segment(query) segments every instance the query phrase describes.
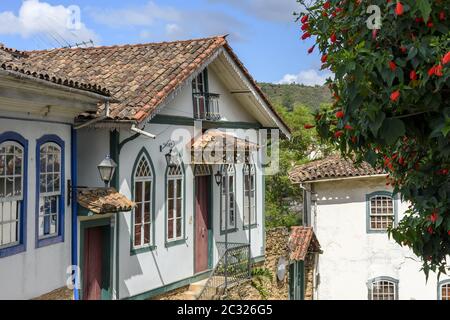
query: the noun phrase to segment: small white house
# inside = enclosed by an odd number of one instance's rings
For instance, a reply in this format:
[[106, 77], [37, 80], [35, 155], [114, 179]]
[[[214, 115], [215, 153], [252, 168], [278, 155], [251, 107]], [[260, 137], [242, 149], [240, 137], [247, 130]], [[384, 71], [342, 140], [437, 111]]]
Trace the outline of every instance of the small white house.
[[[98, 83], [110, 90], [114, 102], [100, 106], [96, 112], [86, 112], [76, 121], [84, 127], [78, 131], [78, 184], [81, 198], [76, 227], [78, 238], [77, 258], [80, 269], [79, 286], [75, 291], [75, 297], [81, 299], [148, 299], [211, 276], [212, 272], [227, 250], [239, 250], [245, 257], [245, 268], [249, 268], [251, 262], [264, 259], [265, 244], [264, 215], [264, 172], [261, 162], [264, 140], [263, 131], [269, 131], [269, 140], [280, 134], [289, 137], [289, 130], [227, 43], [225, 37], [209, 38], [174, 42], [30, 52], [30, 58], [23, 58], [22, 63], [34, 62], [43, 70], [72, 77], [77, 81]], [[95, 212], [86, 202], [91, 202], [81, 187], [96, 187], [104, 185], [95, 167], [107, 154], [118, 164], [110, 185], [137, 204], [131, 212]], [[96, 197], [93, 202], [101, 203], [108, 195]], [[211, 157], [205, 157], [203, 151], [208, 151]], [[216, 157], [223, 151], [227, 157]]]
[[31, 65], [23, 69], [16, 61], [27, 57], [26, 53], [15, 51], [0, 46], [0, 299], [26, 299], [33, 298], [65, 286], [67, 281], [67, 269], [73, 262], [71, 239], [72, 235], [73, 203], [68, 202], [70, 194], [69, 187], [74, 176], [74, 159], [76, 159], [74, 119], [81, 113], [96, 110], [97, 104], [110, 100], [105, 91], [95, 87], [52, 76]]
[[386, 174], [365, 163], [356, 168], [351, 162], [335, 156], [296, 167], [291, 171], [290, 176], [292, 182], [299, 185], [304, 191], [304, 224], [313, 228], [321, 245], [322, 253], [319, 258], [316, 276], [315, 299], [379, 300], [423, 300], [450, 299], [450, 277], [444, 275], [438, 280], [436, 274], [431, 273], [427, 282], [424, 272], [420, 270], [422, 263], [410, 250], [397, 244], [393, 239], [389, 239], [386, 228], [401, 221], [408, 204], [401, 201], [398, 195], [393, 194], [391, 187], [386, 185]]

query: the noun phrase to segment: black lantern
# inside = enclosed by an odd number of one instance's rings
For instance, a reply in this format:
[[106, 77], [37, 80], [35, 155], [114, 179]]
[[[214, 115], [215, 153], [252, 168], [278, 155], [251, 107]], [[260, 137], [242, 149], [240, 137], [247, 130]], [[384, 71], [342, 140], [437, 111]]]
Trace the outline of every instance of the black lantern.
[[114, 175], [117, 165], [113, 159], [108, 155], [107, 155], [105, 159], [97, 166], [102, 180], [105, 184], [105, 187], [108, 187], [110, 182], [112, 179]]
[[216, 184], [219, 186], [221, 185], [223, 177], [222, 173], [220, 171], [216, 171], [218, 172], [214, 175]]
[[178, 165], [177, 158], [176, 154], [173, 151], [173, 149], [169, 149], [171, 150], [166, 154], [165, 155], [166, 162], [168, 167], [171, 168], [176, 167]]

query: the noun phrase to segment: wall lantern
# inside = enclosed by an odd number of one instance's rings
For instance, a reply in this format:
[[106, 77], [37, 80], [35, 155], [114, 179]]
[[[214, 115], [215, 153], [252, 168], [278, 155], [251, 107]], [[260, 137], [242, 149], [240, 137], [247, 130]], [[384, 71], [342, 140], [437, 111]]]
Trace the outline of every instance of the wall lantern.
[[214, 176], [216, 184], [219, 186], [222, 184], [223, 175], [222, 174], [220, 171], [217, 171], [217, 172]]
[[105, 187], [109, 187], [110, 182], [112, 179], [114, 175], [117, 165], [113, 159], [108, 155], [107, 155], [105, 159], [97, 166], [102, 180], [105, 184]]
[[160, 146], [160, 152], [164, 152], [162, 151], [167, 147], [171, 148], [170, 149], [169, 151], [165, 156], [166, 163], [169, 168], [172, 168], [178, 166], [178, 156], [174, 150], [175, 142], [171, 140], [168, 140], [167, 142]]

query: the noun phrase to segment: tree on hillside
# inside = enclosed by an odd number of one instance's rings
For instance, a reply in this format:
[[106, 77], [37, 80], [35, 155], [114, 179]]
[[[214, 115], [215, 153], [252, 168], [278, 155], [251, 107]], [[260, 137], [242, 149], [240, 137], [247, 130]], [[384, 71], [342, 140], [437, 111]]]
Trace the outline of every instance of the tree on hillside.
[[335, 77], [327, 82], [334, 97], [333, 110], [320, 112], [316, 117], [317, 131], [324, 140], [333, 142], [339, 147], [343, 155], [367, 161], [374, 166], [384, 166], [389, 173], [388, 183], [411, 205], [404, 218], [390, 233], [399, 244], [410, 247], [414, 253], [423, 259], [423, 265], [426, 275], [431, 270], [445, 272], [448, 265], [447, 258], [450, 252], [450, 35], [449, 26], [450, 2], [446, 0], [320, 0], [314, 1], [298, 0], [303, 12], [297, 16], [302, 28], [302, 39], [315, 38], [316, 43], [309, 51], [317, 50], [321, 52], [322, 69], [330, 69]]

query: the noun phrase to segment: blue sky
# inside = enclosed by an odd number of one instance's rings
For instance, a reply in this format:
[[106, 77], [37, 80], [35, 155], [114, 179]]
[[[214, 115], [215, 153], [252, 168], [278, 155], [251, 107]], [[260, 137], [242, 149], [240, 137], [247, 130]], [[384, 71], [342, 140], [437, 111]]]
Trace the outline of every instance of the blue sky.
[[[308, 55], [306, 51], [313, 43], [299, 40], [301, 33], [298, 25], [294, 22], [293, 11], [300, 9], [295, 0], [130, 0], [126, 1], [112, 0], [9, 0], [0, 2], [0, 42], [9, 47], [25, 50], [38, 49], [46, 49], [91, 39], [98, 45], [107, 45], [177, 40], [224, 34], [230, 34], [229, 39], [231, 45], [255, 78], [259, 81], [274, 82], [294, 82], [312, 85], [322, 83], [327, 75], [319, 72], [320, 60], [317, 54]], [[70, 15], [68, 8], [72, 5], [79, 6], [81, 15], [80, 24], [67, 25]]]

